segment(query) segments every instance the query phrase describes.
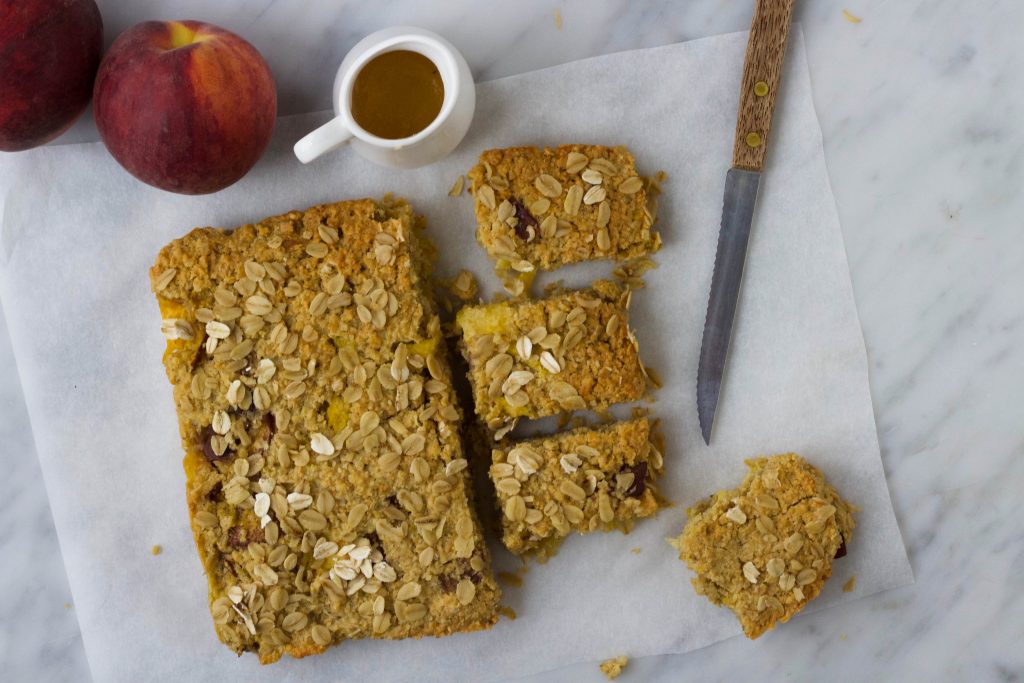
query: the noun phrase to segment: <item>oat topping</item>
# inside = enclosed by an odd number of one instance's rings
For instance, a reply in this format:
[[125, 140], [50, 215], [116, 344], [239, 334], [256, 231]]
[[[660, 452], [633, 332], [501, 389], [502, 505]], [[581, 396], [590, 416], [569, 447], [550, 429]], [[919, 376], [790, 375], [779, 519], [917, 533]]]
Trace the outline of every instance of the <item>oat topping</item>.
[[562, 189], [561, 184], [553, 176], [546, 174], [540, 174], [535, 179], [534, 184], [538, 191], [546, 197], [552, 198], [560, 196]]
[[174, 279], [177, 273], [177, 268], [168, 268], [156, 277], [153, 284], [154, 292], [158, 293], [163, 291]]
[[231, 333], [231, 328], [223, 322], [212, 320], [206, 323], [206, 334], [211, 338], [220, 340], [227, 339]]
[[604, 201], [607, 195], [605, 188], [600, 186], [595, 185], [587, 190], [584, 194], [582, 200], [584, 205], [590, 206]]
[[566, 171], [571, 174], [579, 173], [585, 169], [590, 160], [583, 154], [575, 151], [571, 151], [567, 154], [566, 161]]
[[[167, 373], [173, 385], [186, 447], [189, 509], [200, 555], [210, 579], [210, 605], [219, 638], [236, 651], [255, 651], [265, 664], [286, 653], [302, 657], [349, 638], [437, 635], [489, 627], [497, 618], [498, 589], [489, 571], [489, 557], [469, 501], [468, 466], [458, 438], [459, 419], [438, 320], [424, 279], [430, 252], [417, 234], [423, 227], [405, 203], [360, 201], [316, 207], [225, 232], [202, 228], [164, 248], [150, 276], [161, 306]], [[512, 383], [528, 383], [521, 374]]]
[[493, 188], [489, 185], [483, 184], [476, 192], [476, 196], [480, 203], [489, 209], [494, 210], [496, 206], [496, 200]]
[[634, 194], [640, 191], [643, 187], [643, 183], [642, 179], [636, 176], [628, 177], [620, 183], [617, 188], [619, 192], [628, 195]]
[[170, 318], [162, 320], [161, 327], [161, 332], [167, 340], [192, 340], [194, 333], [192, 326], [187, 320]]
[[725, 514], [726, 518], [738, 524], [744, 524], [747, 520], [747, 516], [739, 506], [735, 506], [728, 509]]

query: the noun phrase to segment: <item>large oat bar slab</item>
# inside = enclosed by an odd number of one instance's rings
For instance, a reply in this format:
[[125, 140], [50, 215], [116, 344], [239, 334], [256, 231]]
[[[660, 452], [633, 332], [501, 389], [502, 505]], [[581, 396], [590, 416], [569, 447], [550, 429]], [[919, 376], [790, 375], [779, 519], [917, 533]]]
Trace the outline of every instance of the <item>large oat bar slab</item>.
[[460, 416], [427, 279], [433, 252], [409, 206], [405, 202], [360, 200], [320, 206], [271, 218], [230, 231], [201, 228], [163, 248], [150, 274], [168, 340], [164, 360], [178, 412], [192, 530], [208, 579], [210, 605], [217, 634], [233, 651], [256, 651], [262, 663], [319, 653], [335, 642], [364, 637], [396, 639], [487, 628], [495, 622], [499, 591], [491, 575], [489, 557], [472, 506], [472, 493], [459, 437]]
[[626, 148], [576, 144], [544, 149], [525, 147], [488, 150], [482, 153], [478, 164], [469, 173], [478, 225], [477, 240], [500, 265], [522, 271], [527, 267], [548, 270], [579, 261], [610, 258], [621, 260], [650, 254], [661, 246], [660, 236], [652, 231], [653, 217], [648, 207], [645, 181], [637, 175], [634, 159]]
[[651, 425], [648, 417], [629, 420], [595, 428], [579, 428], [561, 434], [524, 441], [507, 448], [493, 449], [490, 471], [502, 512], [503, 542], [511, 552], [518, 554], [549, 550], [572, 531], [583, 533], [620, 526], [631, 520], [654, 515], [660, 507], [650, 485], [663, 471], [663, 458], [651, 441]]
[[786, 622], [818, 595], [831, 573], [833, 558], [844, 556], [854, 528], [853, 509], [826, 481], [821, 472], [793, 453], [746, 461], [750, 470], [739, 489], [720, 491], [688, 511], [689, 521], [680, 537], [671, 542], [696, 576], [691, 580], [695, 590], [715, 604], [728, 606], [738, 617], [746, 635], [753, 640], [780, 622]]
[[608, 281], [599, 281], [589, 290], [571, 291], [541, 300], [509, 301], [462, 308], [457, 315], [456, 328], [461, 335], [460, 348], [469, 365], [469, 373], [477, 413], [491, 429], [500, 429], [520, 417], [537, 418], [574, 410], [600, 410], [612, 404], [637, 400], [645, 393], [646, 381], [635, 338], [628, 326], [628, 304], [631, 293]]

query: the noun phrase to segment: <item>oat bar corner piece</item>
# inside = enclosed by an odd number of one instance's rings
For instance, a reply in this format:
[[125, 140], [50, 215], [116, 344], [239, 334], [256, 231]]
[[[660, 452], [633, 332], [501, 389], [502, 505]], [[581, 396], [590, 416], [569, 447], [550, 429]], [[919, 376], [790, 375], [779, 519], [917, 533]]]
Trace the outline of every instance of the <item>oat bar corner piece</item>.
[[661, 247], [660, 235], [653, 230], [654, 216], [648, 201], [647, 182], [637, 174], [634, 158], [627, 148], [576, 144], [549, 148], [521, 147], [488, 150], [482, 153], [478, 163], [468, 174], [475, 203], [478, 241], [497, 263], [499, 269], [526, 270], [522, 263], [530, 264], [530, 269], [551, 270], [576, 262], [611, 258], [622, 260], [648, 255]]

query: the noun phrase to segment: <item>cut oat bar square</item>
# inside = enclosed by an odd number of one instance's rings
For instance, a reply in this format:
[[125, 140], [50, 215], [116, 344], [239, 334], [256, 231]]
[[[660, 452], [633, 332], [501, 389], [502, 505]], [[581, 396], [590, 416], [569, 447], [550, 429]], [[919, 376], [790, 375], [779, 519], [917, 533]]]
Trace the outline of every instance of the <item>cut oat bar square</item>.
[[636, 339], [628, 325], [628, 305], [631, 292], [609, 281], [597, 281], [592, 289], [567, 292], [539, 300], [506, 301], [462, 308], [456, 316], [456, 328], [460, 335], [460, 348], [467, 361], [477, 415], [492, 429], [501, 429], [520, 417], [537, 418], [574, 410], [600, 410], [612, 404], [637, 400], [646, 392], [646, 378], [639, 357]]
[[551, 552], [570, 532], [586, 533], [594, 530], [620, 527], [634, 519], [654, 515], [660, 507], [651, 485], [663, 470], [662, 456], [651, 440], [651, 421], [643, 417], [593, 428], [579, 428], [560, 434], [527, 440], [493, 450], [490, 471], [502, 513], [503, 543], [515, 554]]
[[717, 492], [687, 511], [689, 519], [681, 535], [669, 542], [679, 550], [679, 556], [695, 574], [691, 581], [697, 593], [706, 596], [713, 604], [729, 607], [737, 616], [747, 637], [754, 639], [795, 615], [819, 594], [832, 572], [832, 560], [844, 556], [855, 525], [852, 506], [844, 501], [819, 470], [794, 453], [747, 460], [749, 471], [739, 488]]
[[498, 262], [498, 268], [526, 269], [524, 262], [533, 269], [552, 270], [564, 265], [589, 260], [611, 258], [622, 260], [650, 254], [661, 247], [660, 235], [652, 230], [654, 218], [648, 207], [646, 181], [637, 174], [633, 157], [626, 148], [576, 144], [549, 148], [522, 147], [488, 150], [482, 153], [479, 162], [469, 173], [478, 226], [477, 238], [489, 255]]
[[210, 606], [218, 637], [235, 652], [255, 651], [262, 663], [319, 653], [336, 642], [363, 637], [395, 639], [489, 628], [496, 620], [499, 591], [491, 575], [489, 556], [472, 505], [472, 492], [459, 435], [460, 419], [428, 280], [433, 248], [421, 234], [423, 226], [406, 202], [361, 200], [319, 206], [230, 230], [198, 229], [162, 249], [150, 274], [159, 301], [167, 344], [164, 360], [178, 412], [191, 525], [208, 581]]

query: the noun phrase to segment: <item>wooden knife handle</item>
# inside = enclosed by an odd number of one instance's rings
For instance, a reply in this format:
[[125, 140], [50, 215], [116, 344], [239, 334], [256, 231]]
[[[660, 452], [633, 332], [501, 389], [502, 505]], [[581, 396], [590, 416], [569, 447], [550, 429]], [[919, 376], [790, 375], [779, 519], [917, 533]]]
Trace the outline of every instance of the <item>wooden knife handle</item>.
[[733, 167], [760, 172], [763, 168], [771, 122], [782, 71], [789, 28], [795, 0], [756, 0], [744, 64], [733, 156]]

